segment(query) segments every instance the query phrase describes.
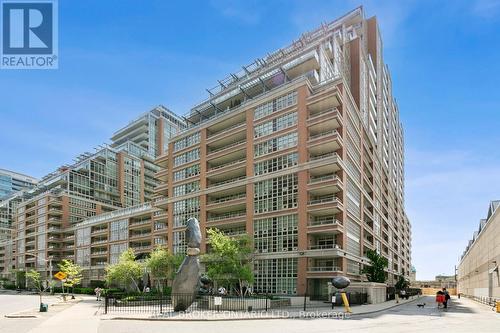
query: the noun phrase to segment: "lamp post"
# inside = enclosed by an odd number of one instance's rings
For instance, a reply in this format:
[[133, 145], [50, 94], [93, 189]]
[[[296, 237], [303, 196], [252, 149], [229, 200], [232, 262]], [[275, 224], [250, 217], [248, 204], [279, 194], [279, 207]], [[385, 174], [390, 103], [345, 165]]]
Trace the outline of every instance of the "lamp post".
[[[49, 272], [50, 278], [47, 279], [47, 280], [49, 284], [51, 294], [52, 292], [52, 285], [50, 282], [52, 278], [53, 273], [52, 268], [52, 258], [46, 259], [41, 258], [37, 255], [29, 253], [25, 253], [25, 255], [27, 255], [35, 257], [35, 258], [43, 260], [44, 262], [49, 264]], [[27, 284], [27, 279], [25, 278], [26, 285], [26, 289], [27, 289], [28, 283]], [[27, 274], [27, 269], [25, 266], [25, 270]]]

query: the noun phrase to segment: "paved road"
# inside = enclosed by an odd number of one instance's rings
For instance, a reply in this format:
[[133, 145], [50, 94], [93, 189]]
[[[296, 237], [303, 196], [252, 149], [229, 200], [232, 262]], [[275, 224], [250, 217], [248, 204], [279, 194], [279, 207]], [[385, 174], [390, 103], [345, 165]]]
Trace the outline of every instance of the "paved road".
[[[246, 333], [284, 332], [289, 333], [317, 332], [321, 333], [362, 331], [363, 332], [441, 332], [500, 332], [500, 315], [485, 306], [466, 299], [452, 299], [449, 310], [438, 310], [432, 298], [428, 297], [422, 301], [428, 304], [424, 309], [418, 308], [415, 303], [406, 304], [380, 313], [363, 316], [355, 316], [347, 320], [329, 319], [285, 319], [217, 322], [180, 322], [120, 320], [101, 320], [96, 313], [99, 309], [99, 305], [93, 298], [85, 297], [83, 301], [73, 306], [64, 309], [59, 312], [54, 312], [42, 320], [22, 319], [0, 319], [0, 333], [7, 333], [53, 333], [59, 331], [62, 326], [73, 333], [160, 333], [170, 332], [181, 333], [187, 332]], [[31, 302], [28, 297], [21, 300], [14, 300], [10, 297], [0, 295], [1, 312], [9, 308], [8, 303], [12, 304], [12, 308], [22, 306], [23, 302]], [[16, 329], [12, 330], [12, 324], [5, 326], [5, 321], [17, 324]]]
[[[0, 333], [19, 333], [26, 332], [40, 324], [50, 316], [50, 313], [40, 318], [28, 319], [13, 319], [5, 318], [5, 315], [10, 313], [33, 309], [37, 308], [39, 305], [39, 295], [14, 294], [10, 293], [9, 294], [1, 293], [0, 296]], [[48, 296], [49, 297], [44, 297], [44, 302], [52, 303], [56, 301], [56, 298]]]

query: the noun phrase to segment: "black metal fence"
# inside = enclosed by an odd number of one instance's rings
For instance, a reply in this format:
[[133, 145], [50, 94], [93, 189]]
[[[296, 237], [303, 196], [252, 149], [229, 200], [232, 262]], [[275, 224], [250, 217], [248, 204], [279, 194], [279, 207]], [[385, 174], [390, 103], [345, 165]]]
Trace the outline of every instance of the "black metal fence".
[[[262, 311], [279, 310], [302, 311], [330, 308], [343, 305], [340, 293], [335, 296], [331, 295], [323, 300], [313, 300], [318, 298], [313, 295], [291, 296], [280, 296], [256, 295], [249, 297], [225, 296], [201, 294], [196, 296], [194, 301], [187, 311]], [[117, 294], [115, 295], [106, 295], [105, 300], [104, 313], [137, 313], [158, 314], [170, 312], [174, 311], [174, 303], [179, 300], [190, 300], [193, 296], [189, 294], [157, 295], [149, 295], [145, 294], [137, 296], [129, 296]], [[347, 293], [347, 297], [350, 305], [357, 305], [366, 304], [368, 297], [366, 293]]]

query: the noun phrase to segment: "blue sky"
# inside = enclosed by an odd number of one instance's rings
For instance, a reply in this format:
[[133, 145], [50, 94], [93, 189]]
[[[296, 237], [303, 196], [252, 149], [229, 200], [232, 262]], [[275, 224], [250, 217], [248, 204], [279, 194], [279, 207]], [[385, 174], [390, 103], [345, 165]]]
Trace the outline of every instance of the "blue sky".
[[39, 177], [72, 160], [78, 154], [108, 140], [113, 131], [157, 104], [163, 104], [181, 115], [207, 96], [205, 89], [214, 86], [217, 80], [299, 37], [301, 33], [333, 19], [363, 3], [368, 16], [377, 15], [384, 39], [384, 57], [391, 70], [394, 88], [406, 134], [406, 206], [413, 228], [413, 260], [419, 279], [429, 279], [440, 273], [453, 274], [453, 268], [480, 219], [485, 216], [489, 199], [500, 199], [500, 114], [499, 80], [500, 73], [500, 0], [440, 1], [276, 1], [108, 1], [79, 1], [59, 0], [59, 71], [0, 71], [0, 167], [15, 170]]

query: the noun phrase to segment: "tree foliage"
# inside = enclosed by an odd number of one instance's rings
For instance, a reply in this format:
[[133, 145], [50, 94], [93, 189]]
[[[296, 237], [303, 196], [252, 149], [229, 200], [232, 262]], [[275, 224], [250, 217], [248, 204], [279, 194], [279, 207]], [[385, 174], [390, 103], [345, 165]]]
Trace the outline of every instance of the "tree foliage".
[[59, 270], [67, 275], [63, 283], [63, 286], [74, 288], [74, 286], [80, 284], [82, 279], [82, 268], [78, 265], [74, 263], [70, 260], [63, 259], [61, 263], [58, 264]]
[[106, 281], [109, 286], [114, 284], [118, 285], [127, 289], [131, 286], [134, 286], [137, 291], [140, 291], [139, 286], [139, 282], [144, 272], [144, 267], [142, 263], [135, 260], [135, 255], [133, 249], [129, 249], [122, 253], [119, 259], [119, 262], [113, 265], [106, 266]]
[[177, 270], [182, 262], [184, 256], [179, 254], [178, 255], [174, 255], [165, 249], [161, 247], [157, 247], [150, 255], [150, 256], [146, 261], [146, 266], [150, 274], [152, 279], [156, 282], [156, 288], [158, 289], [162, 282], [167, 282], [174, 279]]
[[25, 273], [25, 277], [30, 285], [36, 289], [38, 291], [40, 299], [40, 303], [42, 303], [42, 298], [43, 292], [47, 290], [49, 287], [49, 285], [48, 281], [46, 285], [45, 285], [40, 273], [35, 270], [31, 270]]
[[220, 231], [214, 228], [207, 231], [208, 237], [208, 242], [210, 249], [209, 253], [203, 256], [203, 259], [206, 264], [206, 272], [209, 278], [230, 288], [233, 286], [242, 297], [244, 288], [252, 283], [254, 278], [252, 269], [253, 253], [253, 248], [251, 238], [246, 235], [236, 237], [232, 237], [225, 235]]
[[367, 250], [367, 256], [370, 261], [369, 266], [365, 266], [362, 271], [362, 273], [366, 274], [367, 278], [369, 282], [375, 282], [384, 283], [386, 279], [385, 274], [385, 270], [388, 266], [388, 260], [384, 257], [380, 255], [375, 251], [371, 250]]
[[398, 290], [402, 290], [406, 289], [410, 286], [410, 282], [402, 275], [400, 275], [396, 284], [395, 283], [395, 288]]

